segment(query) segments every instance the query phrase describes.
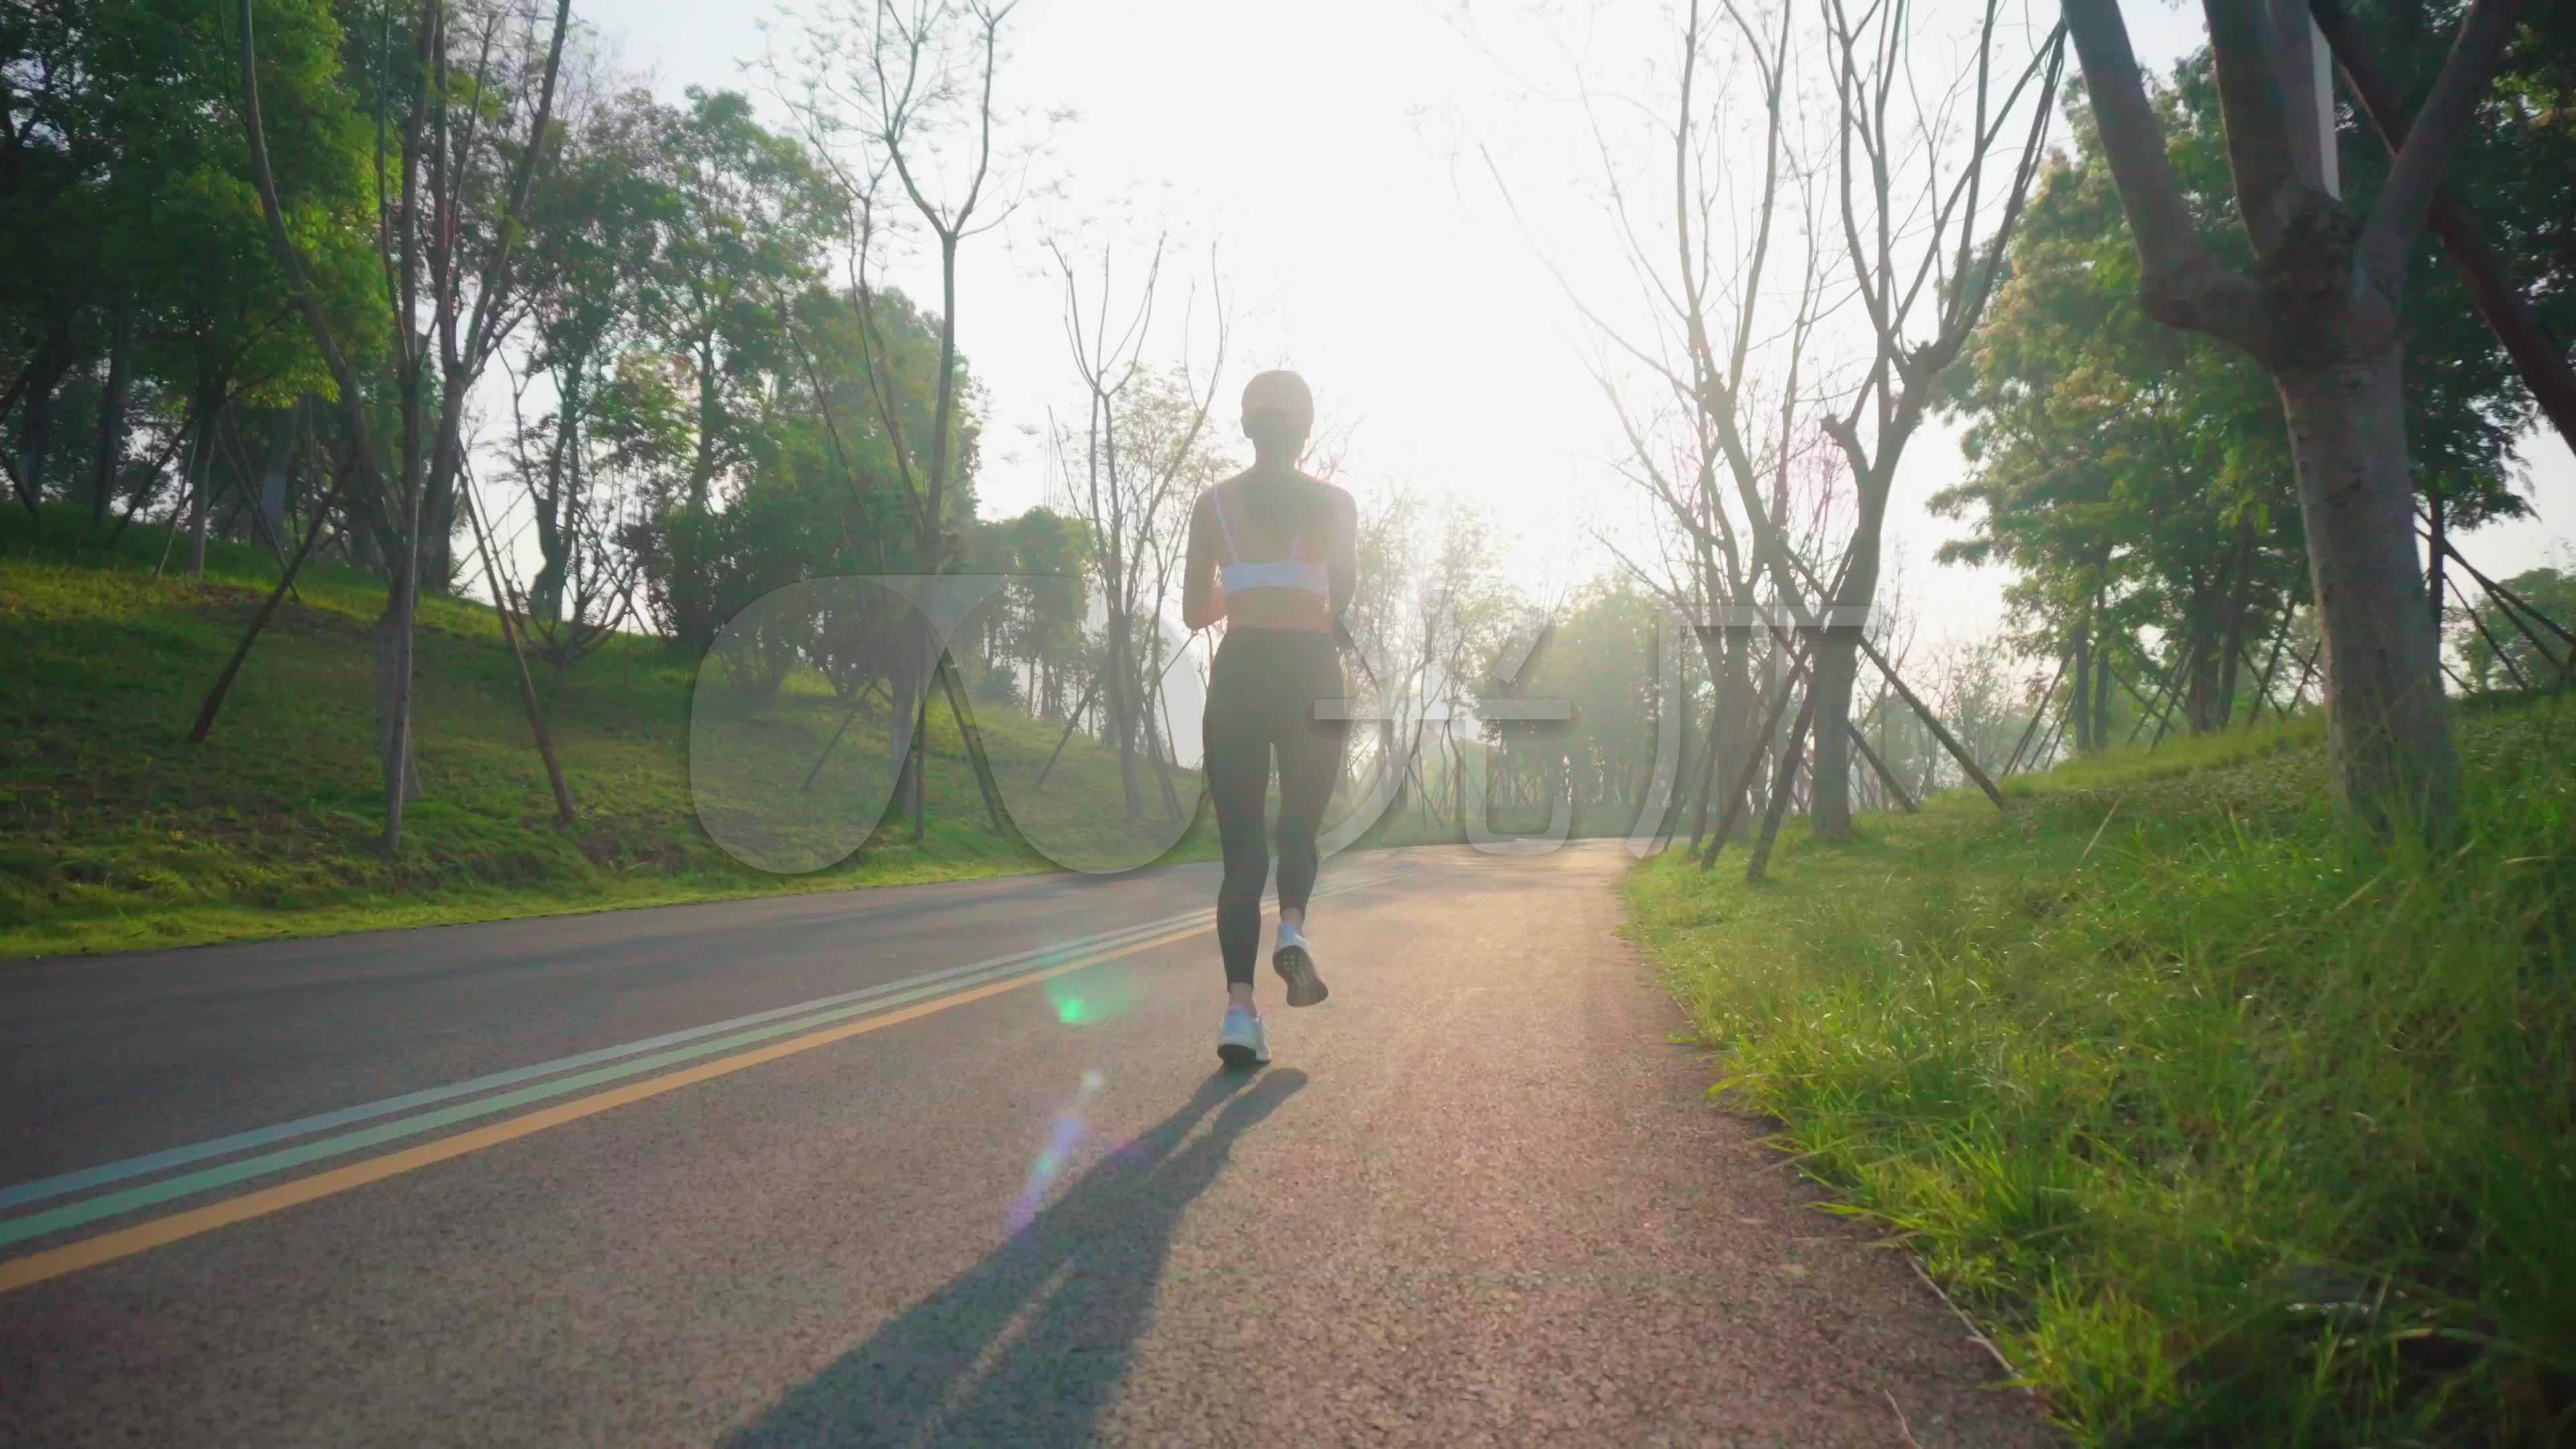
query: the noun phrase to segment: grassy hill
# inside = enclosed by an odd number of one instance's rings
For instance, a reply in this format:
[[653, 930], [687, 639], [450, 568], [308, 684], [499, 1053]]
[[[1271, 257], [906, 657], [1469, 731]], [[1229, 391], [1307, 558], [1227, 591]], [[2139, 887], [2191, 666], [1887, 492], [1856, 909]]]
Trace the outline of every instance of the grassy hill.
[[1829, 848], [1791, 826], [1763, 887], [1746, 886], [1740, 848], [1705, 875], [1669, 854], [1631, 878], [1635, 928], [1726, 1061], [1722, 1092], [1779, 1121], [1801, 1167], [1843, 1190], [1845, 1205], [1909, 1243], [2085, 1444], [2552, 1445], [2576, 1442], [2576, 746], [2576, 704], [2564, 698], [2462, 713], [2467, 828], [2440, 852], [2363, 849], [2332, 826], [2317, 722], [2098, 758], [2008, 785], [2018, 798], [2008, 819], [1974, 795], [1863, 822], [1857, 844]]
[[[990, 832], [967, 759], [944, 708], [931, 714], [928, 839], [913, 846], [907, 824], [879, 830], [858, 857], [809, 874], [781, 875], [742, 866], [701, 828], [689, 765], [693, 667], [647, 638], [623, 638], [576, 666], [567, 684], [538, 680], [580, 818], [559, 831], [493, 611], [461, 600], [425, 599], [418, 641], [416, 744], [425, 795], [406, 810], [406, 847], [389, 860], [375, 846], [382, 824], [368, 631], [384, 597], [381, 582], [342, 567], [309, 568], [250, 658], [205, 746], [184, 739], [200, 701], [278, 572], [264, 549], [214, 544], [204, 581], [154, 571], [168, 541], [161, 529], [130, 527], [110, 554], [79, 513], [50, 510], [40, 525], [13, 508], [0, 523], [0, 876], [0, 956], [131, 948], [1053, 869], [1059, 859], [1151, 858], [1177, 833], [1156, 808], [1139, 831], [1127, 828], [1113, 755], [1077, 736], [1041, 792], [1030, 787], [1061, 727], [987, 705], [976, 712], [1019, 834]], [[756, 719], [770, 798], [862, 792], [886, 754], [884, 704], [860, 712], [813, 790], [798, 780], [848, 712], [817, 680], [797, 680]], [[1170, 855], [1212, 854], [1213, 832], [1202, 809]], [[1199, 799], [1195, 775], [1176, 782], [1186, 810]]]

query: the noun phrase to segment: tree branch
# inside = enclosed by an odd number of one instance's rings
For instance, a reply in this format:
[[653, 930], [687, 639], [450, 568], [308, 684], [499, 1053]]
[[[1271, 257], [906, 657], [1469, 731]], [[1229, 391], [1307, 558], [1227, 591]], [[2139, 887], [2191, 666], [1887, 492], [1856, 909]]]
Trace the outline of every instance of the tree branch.
[[2405, 257], [2440, 185], [2441, 174], [2497, 69], [2523, 0], [2475, 0], [2462, 23], [2450, 55], [2403, 144], [2368, 219], [2357, 248], [2357, 262], [2392, 298], [2400, 293]]
[[[2562, 348], [2551, 338], [2522, 290], [2512, 280], [2505, 262], [2485, 239], [2473, 212], [2445, 187], [2434, 188], [2429, 222], [2465, 275], [2474, 299], [2544, 411], [2565, 440], [2576, 444], [2576, 373]], [[2404, 145], [2410, 121], [2399, 98], [2380, 73], [2336, 0], [2310, 0], [2310, 10], [2368, 117], [2393, 156]]]
[[2167, 155], [2162, 128], [2148, 98], [2116, 0], [2063, 0], [2063, 14], [2085, 75], [2099, 132], [2141, 262], [2141, 300], [2148, 313], [2168, 325], [2204, 332], [2262, 357], [2271, 351], [2255, 284], [2225, 270], [2200, 242]]

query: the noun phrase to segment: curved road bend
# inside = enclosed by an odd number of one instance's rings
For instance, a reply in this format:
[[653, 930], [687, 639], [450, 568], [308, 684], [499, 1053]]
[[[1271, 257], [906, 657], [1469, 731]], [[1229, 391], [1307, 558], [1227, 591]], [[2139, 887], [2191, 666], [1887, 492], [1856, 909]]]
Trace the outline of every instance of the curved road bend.
[[1314, 930], [1334, 997], [1292, 1014], [1265, 980], [1277, 1063], [1246, 1079], [1214, 1071], [1213, 866], [882, 890], [0, 967], [0, 1443], [34, 1445], [1652, 1444], [2036, 1446], [2054, 1438], [1901, 1260], [1820, 1212], [1747, 1123], [1705, 1107], [1706, 1059], [1673, 1043], [1683, 1020], [1616, 932], [1624, 851], [1606, 842], [1521, 858], [1442, 849], [1343, 857], [1328, 865]]

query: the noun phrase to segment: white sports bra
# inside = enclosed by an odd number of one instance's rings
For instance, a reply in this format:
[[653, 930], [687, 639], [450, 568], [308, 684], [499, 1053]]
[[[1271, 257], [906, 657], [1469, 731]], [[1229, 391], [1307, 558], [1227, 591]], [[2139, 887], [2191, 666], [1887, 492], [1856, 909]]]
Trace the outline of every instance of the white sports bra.
[[1286, 588], [1307, 591], [1330, 600], [1330, 579], [1326, 563], [1295, 558], [1302, 541], [1302, 527], [1291, 541], [1288, 558], [1271, 561], [1245, 561], [1240, 558], [1223, 513], [1220, 493], [1212, 489], [1209, 496], [1223, 540], [1223, 552], [1219, 561], [1221, 586], [1228, 596], [1259, 588]]

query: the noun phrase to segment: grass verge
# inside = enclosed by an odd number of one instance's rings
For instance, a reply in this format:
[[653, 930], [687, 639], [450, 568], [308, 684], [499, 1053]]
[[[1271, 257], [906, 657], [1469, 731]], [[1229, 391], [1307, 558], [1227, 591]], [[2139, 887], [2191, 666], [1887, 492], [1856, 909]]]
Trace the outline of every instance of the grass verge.
[[[425, 796], [406, 810], [406, 848], [391, 859], [376, 849], [383, 817], [375, 756], [369, 628], [384, 599], [382, 581], [342, 567], [311, 567], [256, 647], [206, 745], [184, 739], [201, 699], [276, 576], [276, 562], [258, 548], [213, 543], [205, 580], [188, 581], [164, 531], [135, 525], [109, 547], [78, 511], [49, 509], [41, 520], [0, 512], [0, 958], [194, 944], [1050, 870], [1067, 858], [1213, 856], [1213, 830], [1203, 808], [1181, 830], [1154, 809], [1142, 833], [1126, 828], [1114, 756], [1077, 734], [1041, 792], [1031, 785], [1061, 726], [986, 704], [977, 713], [1016, 828], [992, 832], [955, 726], [937, 709], [929, 735], [928, 830], [918, 845], [898, 823], [823, 869], [787, 876], [746, 867], [710, 838], [700, 819], [689, 754], [696, 669], [649, 638], [620, 638], [558, 680], [540, 671], [538, 686], [580, 814], [571, 829], [558, 829], [493, 612], [460, 599], [425, 599], [418, 633], [415, 729]], [[796, 680], [753, 719], [771, 796], [787, 795], [848, 712], [817, 680]], [[882, 770], [887, 724], [882, 703], [858, 714], [824, 784]], [[1195, 774], [1175, 782], [1185, 809], [1199, 801]]]
[[1936, 800], [1919, 816], [1870, 818], [1846, 847], [1786, 831], [1767, 885], [1747, 886], [1739, 847], [1704, 874], [1670, 853], [1631, 876], [1632, 928], [1728, 1063], [1718, 1091], [1774, 1119], [1802, 1166], [1908, 1243], [2085, 1444], [2543, 1445], [2576, 1442], [2576, 893], [2576, 710], [2563, 699], [2462, 715], [2468, 826], [2442, 853], [2357, 846], [2331, 820], [2315, 723], [2094, 759], [2015, 786], [2009, 819], [1978, 798]]

